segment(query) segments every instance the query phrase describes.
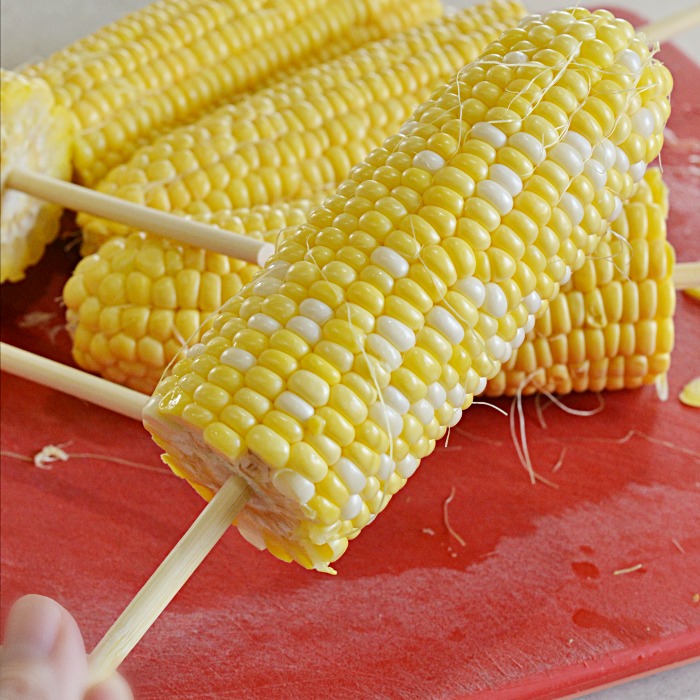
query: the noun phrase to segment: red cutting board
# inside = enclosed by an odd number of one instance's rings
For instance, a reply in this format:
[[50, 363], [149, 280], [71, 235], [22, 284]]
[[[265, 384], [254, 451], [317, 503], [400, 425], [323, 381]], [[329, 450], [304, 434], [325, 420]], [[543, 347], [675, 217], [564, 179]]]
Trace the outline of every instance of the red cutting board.
[[[682, 406], [677, 398], [682, 386], [700, 372], [700, 304], [680, 295], [669, 401], [660, 403], [653, 388], [605, 395], [605, 410], [590, 418], [569, 416], [551, 407], [544, 414], [549, 428], [539, 426], [533, 400], [524, 401], [530, 448], [536, 468], [558, 486], [532, 485], [516, 459], [506, 418], [487, 406], [472, 407], [445, 447], [438, 448], [384, 513], [350, 547], [333, 577], [305, 571], [252, 549], [232, 528], [123, 665], [139, 700], [225, 698], [285, 699], [344, 698], [555, 698], [700, 656], [700, 411]], [[204, 506], [191, 489], [159, 465], [159, 451], [138, 423], [18, 379], [2, 375], [2, 451], [32, 456], [47, 444], [67, 444], [66, 452], [115, 456], [147, 466], [143, 469], [94, 458], [73, 458], [47, 471], [9, 455], [2, 458], [2, 614], [18, 596], [32, 591], [54, 597], [74, 612], [91, 648]], [[661, 53], [676, 78], [673, 115], [663, 163], [672, 198], [670, 236], [681, 260], [700, 259], [700, 94], [700, 70], [670, 46]], [[58, 295], [76, 255], [60, 243], [23, 283], [2, 288], [2, 339], [70, 364]], [[462, 547], [446, 528], [443, 506], [454, 489], [448, 521], [466, 543]], [[572, 407], [597, 407], [594, 395], [566, 399]], [[562, 467], [550, 472], [566, 446]]]

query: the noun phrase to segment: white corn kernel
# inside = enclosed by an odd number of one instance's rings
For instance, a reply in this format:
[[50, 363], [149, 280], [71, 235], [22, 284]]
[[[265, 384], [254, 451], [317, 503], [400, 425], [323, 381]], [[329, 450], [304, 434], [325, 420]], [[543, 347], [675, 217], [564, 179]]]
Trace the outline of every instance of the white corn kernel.
[[631, 117], [632, 129], [646, 140], [653, 134], [655, 126], [654, 116], [649, 109], [642, 107]]
[[434, 419], [434, 409], [428, 401], [424, 399], [420, 399], [420, 400], [411, 405], [411, 412], [423, 425], [427, 425]]
[[309, 318], [321, 325], [333, 316], [333, 311], [330, 306], [317, 299], [312, 298], [308, 298], [299, 303], [299, 310], [300, 314]]
[[526, 132], [518, 132], [510, 137], [508, 141], [509, 145], [520, 151], [535, 165], [539, 165], [546, 157], [546, 150], [543, 144], [532, 135]]
[[253, 293], [258, 296], [267, 297], [277, 292], [282, 284], [282, 280], [272, 275], [265, 275], [258, 280], [253, 286]]
[[313, 483], [298, 473], [289, 469], [282, 469], [272, 474], [272, 481], [275, 488], [287, 497], [297, 500], [302, 504], [306, 503], [315, 495], [315, 488]]
[[584, 216], [584, 208], [580, 201], [569, 192], [565, 192], [562, 196], [558, 205], [561, 210], [564, 211], [570, 220], [573, 226], [580, 224]]
[[382, 397], [386, 404], [395, 410], [399, 415], [403, 415], [409, 411], [410, 407], [410, 403], [404, 394], [395, 387], [390, 384], [382, 389]]
[[510, 168], [501, 164], [492, 164], [489, 169], [489, 178], [501, 186], [513, 197], [517, 196], [523, 189], [523, 182], [521, 177], [514, 171]]
[[632, 75], [636, 76], [641, 71], [642, 65], [639, 55], [631, 49], [624, 49], [617, 58], [617, 62], [629, 70]]
[[506, 296], [501, 287], [495, 283], [490, 282], [485, 285], [485, 295], [484, 310], [495, 318], [502, 318], [508, 312], [508, 304]]
[[428, 386], [428, 390], [426, 398], [435, 410], [439, 409], [444, 404], [447, 399], [447, 393], [442, 385], [438, 382], [433, 382]]
[[647, 165], [645, 161], [641, 160], [631, 165], [629, 171], [635, 183], [639, 182], [643, 179], [647, 169]]
[[221, 354], [220, 358], [221, 362], [241, 372], [245, 372], [254, 366], [257, 362], [256, 357], [250, 352], [237, 348], [228, 348]]
[[542, 304], [542, 299], [538, 292], [533, 290], [533, 291], [523, 298], [523, 303], [530, 314], [536, 314], [539, 310]]
[[584, 166], [584, 171], [586, 175], [590, 180], [596, 190], [600, 190], [607, 184], [607, 171], [604, 165], [594, 158], [589, 159]]
[[517, 349], [521, 346], [525, 339], [525, 332], [523, 328], [518, 328], [518, 329], [514, 338], [511, 342], [513, 349]]
[[378, 318], [376, 324], [377, 333], [383, 337], [397, 349], [401, 352], [406, 352], [415, 346], [416, 340], [414, 332], [407, 326], [401, 322], [389, 316], [383, 315]]
[[492, 124], [488, 122], [477, 122], [472, 128], [470, 132], [470, 137], [483, 141], [498, 149], [505, 145], [507, 138], [503, 131], [502, 131]]
[[204, 344], [200, 343], [196, 343], [190, 347], [187, 351], [187, 358], [193, 359], [201, 355], [205, 352], [206, 348]]
[[370, 419], [376, 423], [381, 428], [391, 435], [392, 440], [399, 436], [403, 428], [403, 420], [400, 414], [386, 403], [376, 402], [370, 407], [369, 414]]
[[483, 282], [473, 276], [460, 279], [455, 285], [455, 289], [461, 293], [469, 299], [477, 309], [481, 307], [485, 299], [485, 288]]
[[364, 489], [367, 482], [367, 478], [359, 468], [352, 462], [346, 458], [341, 457], [333, 467], [333, 471], [338, 475], [348, 489], [350, 495], [358, 494]]
[[570, 130], [563, 138], [563, 142], [575, 148], [583, 160], [589, 159], [592, 155], [593, 149], [589, 141], [585, 137], [578, 133]]
[[311, 418], [314, 414], [314, 410], [313, 406], [303, 399], [290, 391], [285, 391], [279, 395], [275, 401], [275, 408], [295, 418], [302, 424]]
[[256, 330], [269, 336], [278, 330], [282, 328], [281, 324], [273, 318], [266, 314], [262, 313], [256, 313], [248, 319], [247, 326], [251, 329]]
[[630, 162], [628, 157], [624, 151], [620, 148], [616, 146], [616, 156], [615, 169], [622, 173], [626, 173], [630, 167]]
[[419, 460], [411, 455], [409, 454], [402, 460], [396, 464], [396, 471], [402, 478], [407, 479], [413, 475], [419, 466]]
[[362, 509], [363, 501], [359, 494], [354, 494], [348, 499], [341, 509], [340, 517], [345, 520], [351, 520], [359, 515]]
[[505, 55], [503, 59], [504, 63], [511, 65], [515, 65], [525, 63], [528, 61], [528, 57], [524, 52], [520, 51], [511, 51]]
[[463, 406], [466, 399], [466, 393], [465, 389], [463, 385], [458, 383], [448, 392], [446, 397], [450, 404], [456, 408], [460, 408]]
[[306, 341], [311, 346], [315, 345], [320, 339], [322, 335], [321, 327], [314, 321], [307, 317], [303, 316], [295, 316], [287, 322], [286, 328], [296, 333]]
[[380, 457], [380, 464], [379, 468], [377, 472], [377, 478], [382, 481], [388, 480], [394, 472], [396, 466], [394, 460], [387, 455], [383, 453]]
[[445, 166], [446, 162], [444, 158], [436, 152], [429, 150], [424, 150], [415, 155], [412, 162], [413, 166], [419, 168], [423, 169], [429, 172], [434, 173], [441, 169]]
[[501, 216], [504, 216], [513, 209], [513, 198], [505, 188], [496, 182], [491, 180], [481, 180], [476, 187], [476, 194], [494, 207], [498, 211]]
[[612, 168], [615, 164], [616, 158], [617, 156], [614, 144], [607, 138], [601, 141], [593, 150], [593, 157], [604, 165], [605, 170]]
[[401, 354], [392, 343], [377, 333], [372, 333], [367, 338], [367, 346], [369, 350], [377, 356], [388, 371], [393, 371], [399, 368], [402, 362], [402, 358]]
[[394, 250], [386, 246], [379, 246], [373, 250], [370, 259], [372, 263], [385, 270], [395, 279], [405, 277], [409, 271], [409, 263], [398, 253]]
[[439, 306], [434, 306], [428, 313], [426, 317], [427, 324], [438, 331], [454, 345], [461, 343], [464, 337], [464, 330], [462, 326], [449, 311]]
[[549, 155], [552, 160], [563, 168], [570, 177], [576, 177], [582, 173], [584, 169], [584, 163], [579, 153], [575, 148], [568, 144], [563, 142], [558, 142], [550, 151]]
[[456, 409], [451, 420], [448, 422], [447, 427], [450, 428], [456, 426], [460, 421], [464, 412], [460, 409]]

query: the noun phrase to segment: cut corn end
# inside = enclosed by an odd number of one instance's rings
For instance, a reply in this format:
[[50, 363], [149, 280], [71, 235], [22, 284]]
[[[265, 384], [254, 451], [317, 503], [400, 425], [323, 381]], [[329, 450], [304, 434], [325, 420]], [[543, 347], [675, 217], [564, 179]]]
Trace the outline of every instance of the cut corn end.
[[57, 105], [50, 87], [43, 80], [27, 77], [5, 70], [0, 70], [0, 96], [2, 119], [0, 125], [0, 168], [1, 192], [0, 237], [0, 282], [24, 279], [26, 269], [38, 262], [45, 248], [58, 235], [61, 208], [57, 205], [41, 201], [6, 186], [6, 179], [13, 168], [21, 168], [66, 180], [71, 178], [71, 160], [75, 125], [72, 115], [65, 109]]

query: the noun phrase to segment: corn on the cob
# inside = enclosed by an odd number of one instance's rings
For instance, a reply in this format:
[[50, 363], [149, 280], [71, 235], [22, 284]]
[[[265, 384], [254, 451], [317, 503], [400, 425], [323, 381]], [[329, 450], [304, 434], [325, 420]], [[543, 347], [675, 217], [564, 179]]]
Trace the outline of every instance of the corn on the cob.
[[[487, 43], [478, 33], [466, 42], [460, 35], [484, 22], [495, 27], [501, 18], [522, 14], [522, 7], [515, 2], [499, 2], [461, 13], [449, 21], [437, 21], [427, 28], [408, 33], [402, 40], [390, 40], [370, 46], [329, 66], [320, 67], [310, 72], [311, 81], [300, 75], [290, 77], [283, 86], [262, 91], [249, 100], [243, 101], [161, 139], [153, 148], [143, 151], [150, 156], [168, 147], [175, 151], [185, 143], [190, 150], [173, 157], [175, 163], [191, 153], [209, 158], [209, 176], [218, 182], [218, 191], [210, 192], [205, 200], [191, 202], [183, 209], [202, 220], [215, 215], [224, 225], [229, 217], [230, 199], [221, 192], [227, 183], [221, 181], [220, 175], [233, 169], [235, 162], [232, 157], [223, 160], [229, 167], [222, 172], [222, 164], [211, 163], [214, 150], [206, 141], [205, 134], [212, 139], [233, 137], [258, 139], [276, 131], [302, 139], [299, 111], [309, 107], [303, 96], [319, 105], [322, 93], [332, 98], [342, 81], [367, 79], [358, 99], [368, 101], [369, 87], [376, 84], [376, 68], [390, 55], [399, 68], [398, 60], [414, 61], [410, 57], [420, 49], [435, 50], [439, 43], [448, 44], [448, 40], [464, 43], [465, 47], [431, 84], [431, 89], [468, 58], [474, 42], [481, 41], [471, 52], [473, 58]], [[140, 302], [138, 313], [148, 315], [151, 311], [162, 318], [174, 319], [182, 310], [191, 322], [188, 334], [170, 324], [170, 329], [160, 326], [156, 345], [162, 346], [141, 366], [138, 357], [127, 360], [107, 350], [114, 337], [133, 337], [134, 330], [123, 325], [130, 316], [120, 294], [111, 299], [106, 293], [97, 294], [102, 278], [128, 275], [132, 268], [122, 266], [120, 257], [114, 257], [115, 243], [108, 242], [79, 265], [64, 294], [69, 322], [74, 338], [73, 356], [79, 365], [114, 380], [150, 393], [184, 337], [194, 332], [192, 324], [198, 317], [203, 320], [213, 311], [210, 303], [202, 306], [196, 292], [190, 294], [188, 306], [181, 308], [178, 301], [165, 315], [154, 301]], [[78, 219], [84, 226], [84, 251], [89, 251], [109, 234], [124, 229], [113, 223], [82, 216]], [[167, 255], [174, 249], [180, 255], [200, 255], [181, 246], [148, 241], [142, 236], [131, 236], [128, 244], [132, 252], [147, 246], [152, 256], [154, 247], [160, 246]], [[335, 147], [336, 161], [342, 153], [344, 159], [330, 176], [337, 181], [345, 164], [359, 159], [360, 146], [344, 150]], [[175, 182], [202, 183], [202, 172], [187, 177], [173, 169]], [[164, 271], [159, 279], [150, 281], [159, 288], [173, 283], [173, 273]], [[232, 262], [243, 282], [257, 270]], [[109, 315], [114, 320], [108, 329], [98, 324], [98, 317]], [[121, 193], [148, 191], [148, 185], [133, 185], [131, 189], [123, 188]], [[383, 124], [372, 145], [377, 145], [390, 129]], [[259, 230], [259, 223], [251, 222], [241, 231], [239, 226], [232, 230], [239, 232]], [[218, 284], [224, 292], [219, 303], [226, 301], [225, 290], [235, 290], [230, 284]], [[416, 65], [417, 82], [428, 80], [428, 72], [421, 78]], [[126, 178], [136, 179], [132, 168]], [[362, 105], [347, 105], [347, 111]], [[180, 274], [180, 284], [189, 277]], [[163, 169], [161, 161], [151, 165]], [[198, 277], [192, 274], [193, 284], [198, 282]], [[299, 222], [288, 220], [287, 226]]]
[[607, 12], [578, 9], [531, 18], [509, 31], [421, 107], [403, 129], [352, 170], [351, 177], [280, 246], [263, 271], [218, 313], [213, 325], [161, 381], [144, 414], [145, 425], [165, 452], [164, 460], [206, 496], [216, 490], [232, 471], [248, 481], [254, 494], [236, 523], [245, 537], [283, 559], [325, 571], [403, 485], [438, 440], [518, 346], [525, 328], [593, 251], [661, 147], [671, 79], [630, 26]]
[[357, 48], [392, 36], [413, 27], [418, 27], [442, 15], [442, 4], [437, 0], [412, 0], [412, 2], [399, 2], [376, 18], [373, 23], [362, 26], [354, 27], [352, 31], [321, 47], [313, 53], [298, 61], [290, 67], [272, 75], [262, 84], [265, 86], [271, 85], [308, 67], [325, 63], [350, 52]]
[[[267, 90], [219, 110], [193, 124], [175, 130], [136, 152], [129, 162], [112, 170], [98, 185], [100, 191], [164, 210], [194, 214], [226, 208], [248, 207], [295, 197], [304, 197], [324, 186], [337, 184], [353, 164], [399, 127], [410, 111], [465, 62], [472, 60], [502, 30], [499, 19], [511, 25], [525, 12], [518, 2], [500, 0], [463, 11], [449, 19], [441, 19], [321, 66], [310, 68]], [[84, 234], [84, 253], [93, 252], [105, 236], [124, 233], [124, 227], [86, 215], [78, 218]]]
[[6, 187], [6, 177], [15, 168], [33, 169], [63, 179], [70, 176], [71, 144], [74, 131], [74, 122], [69, 112], [57, 104], [48, 85], [40, 79], [30, 79], [4, 70], [0, 70], [0, 168], [1, 207], [0, 224], [0, 282], [20, 280], [24, 278], [25, 270], [39, 260], [46, 246], [55, 239], [58, 232], [61, 209], [56, 205], [40, 201]]
[[674, 335], [673, 317], [675, 300], [672, 272], [674, 256], [672, 247], [666, 240], [667, 192], [657, 168], [649, 170], [634, 196], [624, 205], [622, 213], [602, 239], [594, 253], [572, 277], [536, 322], [524, 341], [497, 375], [488, 382], [484, 394], [491, 397], [503, 395], [528, 394], [543, 390], [559, 394], [592, 390], [630, 389], [660, 381], [668, 372]]
[[[126, 237], [111, 237], [96, 254], [82, 258], [65, 287], [63, 296], [67, 309], [67, 324], [73, 340], [72, 354], [78, 365], [116, 382], [146, 393], [151, 393], [165, 368], [187, 342], [197, 342], [209, 325], [208, 320], [217, 309], [250, 281], [259, 268], [244, 262], [141, 233], [133, 233]], [[280, 229], [301, 223], [322, 197], [285, 204], [199, 215], [196, 219], [239, 234], [268, 237], [274, 243]]]
[[[182, 122], [223, 97], [254, 87], [272, 73], [305, 58], [323, 45], [366, 25], [382, 25], [378, 22], [397, 0], [197, 0], [187, 1], [169, 0], [135, 13], [25, 71], [27, 75], [42, 77], [53, 87], [59, 103], [75, 112], [82, 126], [77, 136], [74, 161], [76, 178], [91, 185], [115, 165], [127, 159], [140, 138], [178, 122]], [[427, 19], [439, 11], [439, 2], [426, 0], [419, 5]], [[405, 19], [416, 19], [415, 15], [403, 14]]]

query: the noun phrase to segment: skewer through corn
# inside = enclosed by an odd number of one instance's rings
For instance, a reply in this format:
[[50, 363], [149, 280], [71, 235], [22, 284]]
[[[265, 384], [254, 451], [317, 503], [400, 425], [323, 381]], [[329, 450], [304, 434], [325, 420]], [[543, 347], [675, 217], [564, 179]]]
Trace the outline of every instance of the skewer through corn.
[[661, 148], [672, 80], [627, 22], [582, 8], [531, 18], [510, 30], [421, 106], [403, 128], [352, 170], [349, 178], [281, 244], [262, 272], [225, 305], [199, 343], [188, 350], [161, 381], [144, 413], [144, 422], [166, 454], [163, 460], [207, 497], [233, 473], [245, 479], [254, 494], [236, 522], [244, 537], [280, 558], [325, 571], [406, 482], [442, 436], [524, 340], [524, 331], [595, 249]]
[[[525, 14], [521, 3], [510, 0], [495, 0], [373, 44], [333, 61], [303, 70], [275, 85], [161, 137], [136, 152], [129, 162], [115, 168], [96, 186], [100, 191], [162, 210], [190, 214], [251, 206], [307, 196], [325, 186], [336, 185], [347, 173], [350, 167], [397, 129], [413, 108], [465, 63], [475, 58], [503, 29]], [[92, 253], [108, 235], [125, 233], [124, 226], [83, 214], [78, 218], [84, 235], [83, 253]]]
[[[210, 325], [212, 315], [254, 277], [259, 268], [245, 262], [142, 233], [133, 233], [127, 236], [114, 236], [101, 246], [99, 253], [82, 258], [64, 289], [63, 297], [67, 308], [67, 325], [73, 341], [72, 355], [78, 365], [111, 380], [148, 394], [152, 392], [166, 367], [187, 342], [197, 342]], [[312, 208], [318, 205], [322, 197], [288, 203], [198, 215], [194, 219], [240, 234], [266, 238], [275, 244], [280, 229], [302, 223]]]
[[[265, 90], [158, 140], [152, 147], [141, 150], [129, 165], [114, 170], [114, 179], [126, 184], [111, 192], [153, 205], [153, 197], [167, 196], [169, 205], [180, 199], [179, 213], [190, 213], [198, 219], [226, 221], [240, 191], [249, 192], [260, 181], [261, 171], [242, 159], [255, 154], [254, 145], [263, 157], [286, 158], [286, 171], [304, 195], [322, 191], [317, 174], [325, 162], [325, 177], [335, 186], [368, 148], [378, 145], [409, 113], [409, 105], [424, 97], [466, 61], [473, 58], [500, 32], [497, 28], [501, 19], [512, 24], [524, 11], [518, 3], [499, 0], [463, 12], [383, 42], [374, 43], [340, 60], [291, 76], [281, 84]], [[69, 327], [74, 337], [73, 357], [80, 366], [150, 394], [181, 343], [197, 329], [161, 326], [157, 335], [144, 340], [144, 323], [137, 326], [126, 323], [132, 312], [121, 294], [110, 297], [101, 279], [129, 278], [135, 262], [126, 267], [114, 252], [116, 243], [108, 242], [81, 262], [64, 291]], [[213, 310], [210, 304], [200, 307], [198, 293], [179, 291], [163, 314], [162, 298], [137, 302], [137, 313], [175, 319], [182, 310], [191, 321], [199, 314], [203, 322]], [[78, 217], [83, 227], [85, 253], [124, 227], [87, 216]], [[201, 253], [174, 244], [131, 236], [127, 246], [138, 257], [143, 246], [152, 256], [159, 245], [164, 254], [198, 258]], [[147, 363], [131, 351], [128, 357], [110, 350], [110, 345], [125, 339], [154, 347]], [[316, 149], [325, 141], [324, 160], [309, 158], [297, 163], [291, 147]], [[156, 267], [161, 277], [149, 280], [154, 289], [174, 284], [175, 272]], [[181, 165], [195, 157], [190, 174], [184, 173]], [[276, 174], [278, 167], [262, 168], [269, 178]], [[248, 178], [235, 178], [233, 172], [251, 172]], [[98, 323], [103, 315], [114, 320], [108, 325]], [[243, 266], [231, 260], [242, 280]], [[188, 278], [178, 272], [177, 288]], [[236, 232], [253, 232], [252, 224], [242, 231], [225, 225]], [[153, 179], [170, 172], [170, 181]], [[352, 139], [365, 130], [365, 141]], [[306, 126], [314, 127], [312, 134], [304, 131]], [[258, 268], [246, 267], [251, 276]], [[481, 24], [492, 29], [476, 31]], [[154, 183], [143, 182], [149, 174]], [[232, 286], [220, 284], [222, 291]], [[368, 115], [356, 114], [362, 108]]]
[[622, 213], [602, 239], [594, 253], [572, 277], [538, 319], [524, 341], [497, 375], [488, 381], [484, 394], [490, 397], [534, 393], [543, 390], [560, 395], [572, 392], [629, 389], [664, 381], [669, 368], [674, 335], [675, 292], [672, 277], [674, 251], [666, 239], [667, 191], [657, 167], [648, 170], [634, 196], [624, 205]]
[[24, 75], [2, 71], [2, 269], [0, 281], [23, 279], [25, 269], [39, 260], [45, 247], [57, 234], [61, 209], [25, 196], [5, 186], [11, 168], [32, 168], [40, 174], [91, 184], [114, 165], [125, 161], [138, 146], [177, 123], [184, 123], [238, 92], [268, 81], [273, 74], [321, 59], [315, 55], [326, 42], [349, 49], [370, 37], [380, 38], [440, 15], [440, 0], [418, 0], [407, 7], [397, 0], [260, 0], [161, 0], [112, 24], [48, 58], [44, 63], [27, 68]]

